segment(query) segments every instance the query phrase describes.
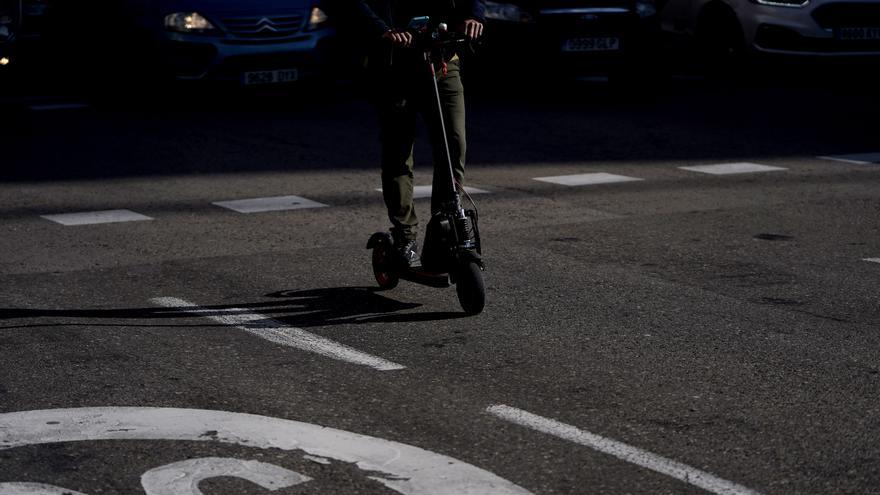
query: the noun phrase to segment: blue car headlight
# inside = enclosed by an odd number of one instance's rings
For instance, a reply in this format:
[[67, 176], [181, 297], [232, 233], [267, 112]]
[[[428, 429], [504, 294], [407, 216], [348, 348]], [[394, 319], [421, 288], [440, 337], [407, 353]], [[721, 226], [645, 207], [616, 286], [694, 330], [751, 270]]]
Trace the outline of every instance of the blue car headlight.
[[637, 0], [635, 5], [638, 16], [643, 19], [649, 17], [655, 16], [657, 13], [657, 9], [654, 0]]

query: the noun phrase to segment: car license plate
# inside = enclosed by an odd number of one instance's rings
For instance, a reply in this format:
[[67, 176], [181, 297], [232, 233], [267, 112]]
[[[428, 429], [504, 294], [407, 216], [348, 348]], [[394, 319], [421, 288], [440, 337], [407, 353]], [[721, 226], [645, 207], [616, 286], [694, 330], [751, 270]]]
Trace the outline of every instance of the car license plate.
[[620, 40], [616, 37], [589, 37], [585, 38], [573, 38], [566, 40], [561, 49], [566, 52], [583, 52], [606, 51], [612, 51], [620, 49]]
[[850, 28], [840, 28], [838, 32], [838, 38], [842, 40], [853, 41], [859, 41], [880, 40], [880, 27], [873, 28], [863, 27], [852, 27]]
[[272, 84], [293, 82], [298, 79], [298, 69], [280, 69], [278, 70], [257, 71], [249, 72], [244, 72], [242, 80], [244, 85], [253, 85]]

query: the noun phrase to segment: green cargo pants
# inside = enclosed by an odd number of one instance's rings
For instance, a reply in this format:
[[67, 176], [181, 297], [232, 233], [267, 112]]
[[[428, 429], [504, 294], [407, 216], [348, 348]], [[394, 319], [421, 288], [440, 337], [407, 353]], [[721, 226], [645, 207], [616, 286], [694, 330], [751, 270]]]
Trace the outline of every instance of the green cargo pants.
[[[397, 70], [389, 71], [388, 83], [383, 91], [378, 104], [380, 127], [382, 182], [384, 200], [392, 226], [392, 234], [398, 239], [416, 239], [418, 220], [413, 201], [414, 162], [413, 157], [417, 118], [420, 113], [426, 124], [433, 151], [434, 174], [431, 212], [436, 212], [443, 201], [450, 198], [446, 156], [428, 69], [419, 65], [414, 65], [407, 71]], [[447, 75], [438, 72], [437, 79], [455, 179], [462, 184], [464, 176], [466, 143], [465, 136], [465, 109], [463, 88], [460, 77], [460, 62], [457, 57], [447, 63]]]

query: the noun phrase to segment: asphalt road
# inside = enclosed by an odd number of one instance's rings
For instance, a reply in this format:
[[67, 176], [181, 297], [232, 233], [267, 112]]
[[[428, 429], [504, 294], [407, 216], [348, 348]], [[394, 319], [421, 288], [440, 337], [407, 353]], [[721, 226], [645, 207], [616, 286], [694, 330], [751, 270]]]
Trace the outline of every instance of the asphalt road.
[[[376, 132], [370, 106], [345, 87], [289, 96], [208, 94], [165, 100], [146, 93], [91, 101], [69, 95], [19, 95], [2, 102], [0, 212], [0, 493], [198, 493], [266, 493], [249, 479], [279, 493], [880, 493], [880, 295], [880, 174], [876, 92], [864, 86], [771, 82], [730, 85], [678, 80], [661, 89], [611, 90], [603, 84], [584, 83], [496, 94], [485, 88], [471, 96], [468, 185], [488, 192], [478, 194], [489, 300], [484, 314], [464, 318], [452, 289], [438, 290], [403, 282], [395, 291], [376, 292], [364, 243], [372, 232], [386, 228], [378, 181]], [[243, 214], [213, 203], [294, 195], [322, 206]], [[639, 180], [571, 186], [534, 179], [599, 173]], [[136, 221], [67, 225], [101, 217], [65, 214], [126, 209]], [[428, 149], [417, 148], [417, 184], [428, 184]], [[681, 168], [747, 163], [761, 168], [721, 167], [719, 175]]]

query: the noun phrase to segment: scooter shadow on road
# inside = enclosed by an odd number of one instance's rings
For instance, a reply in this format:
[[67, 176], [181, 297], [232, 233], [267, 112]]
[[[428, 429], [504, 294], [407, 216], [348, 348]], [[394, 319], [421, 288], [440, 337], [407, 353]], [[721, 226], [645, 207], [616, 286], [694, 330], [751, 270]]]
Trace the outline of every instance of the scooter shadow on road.
[[423, 306], [418, 303], [401, 302], [379, 294], [374, 287], [340, 287], [302, 290], [284, 290], [268, 294], [264, 297], [277, 298], [273, 301], [251, 303], [202, 306], [195, 315], [190, 307], [170, 308], [155, 307], [110, 309], [47, 309], [25, 308], [0, 308], [0, 321], [33, 318], [84, 319], [88, 321], [73, 323], [31, 323], [20, 325], [0, 325], [0, 330], [21, 328], [70, 327], [74, 326], [93, 327], [111, 326], [140, 327], [184, 326], [203, 327], [206, 323], [200, 322], [189, 325], [153, 323], [147, 324], [133, 324], [129, 322], [99, 323], [90, 320], [94, 319], [113, 320], [153, 320], [209, 317], [213, 315], [225, 315], [230, 310], [249, 310], [265, 315], [273, 320], [297, 327], [306, 327], [348, 324], [437, 321], [465, 317], [465, 313], [445, 312], [400, 313]]
[[420, 303], [402, 302], [380, 294], [377, 288], [369, 287], [338, 287], [329, 288], [298, 290], [286, 290], [268, 294], [265, 296], [284, 299], [280, 308], [283, 313], [284, 306], [289, 304], [291, 313], [274, 318], [290, 325], [301, 327], [367, 323], [424, 322], [466, 317], [464, 313], [443, 311], [408, 313], [400, 312], [421, 307]]

